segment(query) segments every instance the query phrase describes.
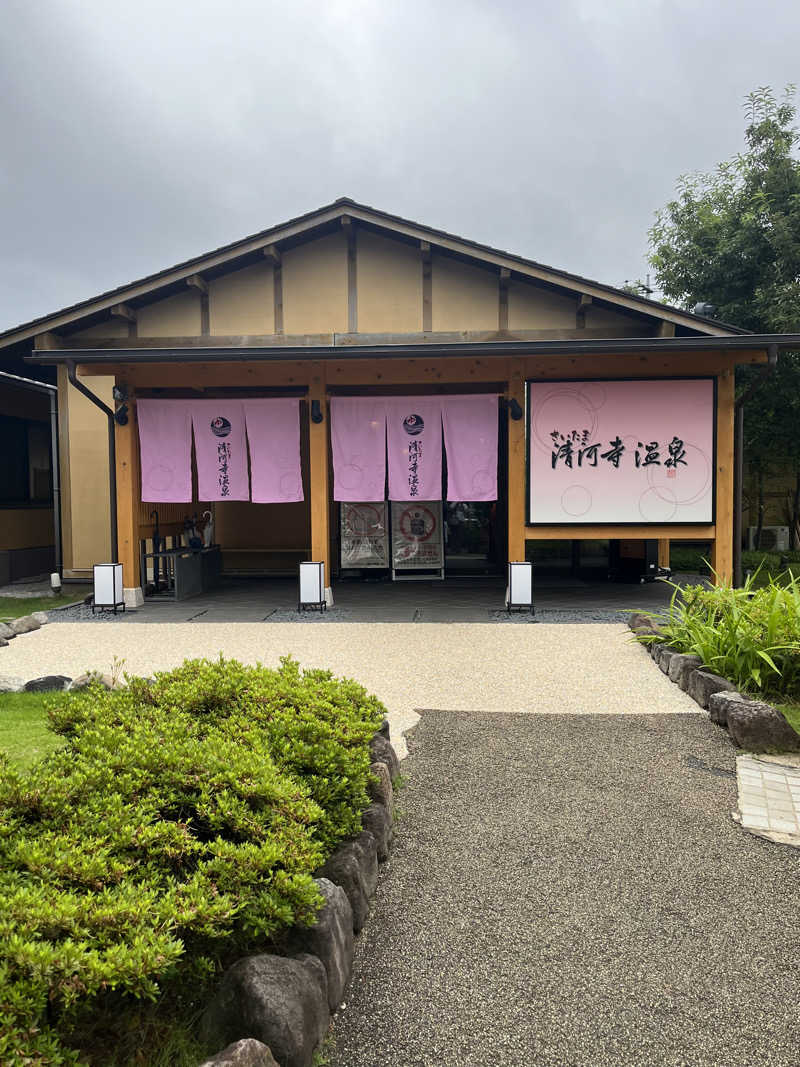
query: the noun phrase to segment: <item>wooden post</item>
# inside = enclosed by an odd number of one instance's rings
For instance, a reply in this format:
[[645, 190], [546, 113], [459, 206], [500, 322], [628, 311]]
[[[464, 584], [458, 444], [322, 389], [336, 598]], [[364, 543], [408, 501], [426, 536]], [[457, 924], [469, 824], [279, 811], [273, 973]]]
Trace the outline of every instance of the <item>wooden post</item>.
[[658, 538], [658, 563], [659, 567], [669, 568], [670, 564], [670, 539]]
[[718, 582], [730, 581], [732, 577], [733, 552], [734, 436], [734, 418], [735, 384], [733, 368], [728, 368], [717, 376], [717, 423], [715, 539], [712, 545], [712, 563]]
[[329, 411], [326, 394], [325, 372], [323, 364], [314, 363], [308, 395], [309, 408], [318, 400], [323, 418], [322, 422], [316, 423], [309, 417], [310, 507], [312, 560], [325, 562], [325, 582], [329, 589], [331, 581], [330, 538], [329, 519], [330, 509], [329, 470]]
[[[508, 422], [508, 561], [523, 561], [525, 557], [526, 528], [525, 523], [527, 503], [525, 497], [526, 484], [525, 427], [525, 419], [513, 420], [509, 413]], [[510, 359], [508, 390], [508, 401], [516, 400], [524, 413], [525, 407], [525, 385], [522, 360]]]
[[115, 430], [116, 458], [116, 480], [118, 545], [118, 559], [123, 565], [123, 583], [126, 607], [136, 608], [143, 603], [143, 594], [141, 585], [138, 528], [138, 520], [140, 489], [140, 468], [135, 396], [130, 388], [127, 402], [128, 408], [128, 422], [123, 426], [117, 424]]

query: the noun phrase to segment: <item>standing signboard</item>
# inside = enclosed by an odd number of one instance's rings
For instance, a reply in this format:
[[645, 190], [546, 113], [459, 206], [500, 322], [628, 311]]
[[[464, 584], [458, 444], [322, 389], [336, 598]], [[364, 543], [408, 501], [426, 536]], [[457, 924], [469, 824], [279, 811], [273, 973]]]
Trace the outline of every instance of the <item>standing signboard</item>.
[[392, 570], [394, 579], [405, 577], [430, 578], [413, 572], [437, 570], [440, 578], [444, 578], [444, 554], [442, 512], [442, 501], [403, 502], [393, 501], [391, 505], [392, 531]]
[[634, 524], [638, 525], [709, 524], [714, 522], [716, 396], [714, 379], [708, 378], [528, 382], [528, 524]]
[[341, 564], [343, 568], [388, 569], [390, 565], [387, 514], [387, 505], [385, 501], [373, 503], [340, 502], [340, 526]]

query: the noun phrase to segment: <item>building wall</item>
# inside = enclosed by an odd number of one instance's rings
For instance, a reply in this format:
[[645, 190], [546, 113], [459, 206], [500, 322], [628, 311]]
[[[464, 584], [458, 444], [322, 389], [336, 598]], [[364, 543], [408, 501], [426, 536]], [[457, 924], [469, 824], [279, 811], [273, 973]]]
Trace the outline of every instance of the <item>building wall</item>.
[[256, 265], [209, 280], [209, 299], [210, 331], [211, 335], [261, 335], [274, 333], [274, 290], [272, 265], [265, 261]]
[[42, 505], [23, 508], [0, 508], [0, 550], [18, 550], [52, 545], [54, 541], [54, 526], [52, 505]]
[[137, 312], [137, 329], [139, 337], [176, 337], [201, 335], [201, 325], [200, 294], [196, 291], [187, 287], [186, 292], [168, 298], [139, 308]]
[[282, 276], [284, 333], [291, 334], [346, 332], [348, 324], [347, 263], [347, 243], [344, 233], [336, 233], [284, 252], [282, 259]]
[[357, 268], [358, 324], [359, 332], [372, 333], [394, 332], [413, 333], [422, 331], [422, 272], [419, 248], [364, 231], [357, 234]]
[[432, 327], [434, 331], [498, 330], [499, 285], [499, 273], [470, 266], [448, 257], [434, 254], [432, 258]]
[[[59, 368], [59, 424], [62, 494], [62, 517], [64, 572], [66, 577], [88, 576], [94, 563], [108, 561], [110, 557], [110, 516], [108, 460], [108, 424], [106, 416], [68, 382], [66, 368]], [[82, 378], [83, 382], [109, 406], [113, 404], [111, 392], [115, 380], [107, 375]]]

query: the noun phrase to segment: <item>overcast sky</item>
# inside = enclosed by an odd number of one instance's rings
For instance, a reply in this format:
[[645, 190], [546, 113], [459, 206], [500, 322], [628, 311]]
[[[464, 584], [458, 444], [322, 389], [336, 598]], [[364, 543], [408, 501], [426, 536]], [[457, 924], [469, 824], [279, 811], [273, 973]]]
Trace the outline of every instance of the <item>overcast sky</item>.
[[647, 229], [684, 171], [709, 169], [742, 147], [743, 96], [758, 85], [782, 86], [799, 78], [800, 4], [793, 0], [506, 0], [280, 0], [2, 0], [0, 32], [0, 329], [34, 318], [300, 214], [342, 196], [614, 285], [646, 273]]

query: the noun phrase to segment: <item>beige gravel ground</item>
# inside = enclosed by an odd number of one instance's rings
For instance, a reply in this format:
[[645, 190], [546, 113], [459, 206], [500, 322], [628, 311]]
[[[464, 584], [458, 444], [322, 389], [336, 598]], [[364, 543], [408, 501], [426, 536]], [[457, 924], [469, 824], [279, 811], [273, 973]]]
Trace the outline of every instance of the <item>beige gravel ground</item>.
[[108, 672], [115, 656], [125, 661], [125, 671], [146, 675], [178, 664], [188, 657], [224, 655], [246, 661], [276, 665], [280, 656], [290, 653], [305, 666], [330, 667], [334, 672], [355, 678], [380, 697], [389, 709], [393, 740], [417, 721], [416, 708], [487, 712], [636, 714], [697, 712], [694, 702], [666, 679], [624, 627], [611, 624], [542, 624], [526, 626], [487, 624], [170, 624], [58, 623], [17, 638], [0, 651], [0, 675], [29, 678], [54, 673], [75, 677], [89, 669]]

